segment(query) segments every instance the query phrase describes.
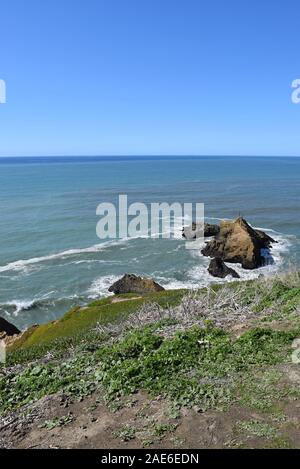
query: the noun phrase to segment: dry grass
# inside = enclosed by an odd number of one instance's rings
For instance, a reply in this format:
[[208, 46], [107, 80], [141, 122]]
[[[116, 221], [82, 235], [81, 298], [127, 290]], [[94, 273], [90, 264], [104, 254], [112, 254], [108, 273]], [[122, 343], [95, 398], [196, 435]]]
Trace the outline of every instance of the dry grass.
[[[98, 333], [104, 333], [116, 338], [133, 329], [157, 323], [161, 324], [158, 330], [163, 336], [169, 336], [179, 330], [184, 330], [196, 325], [203, 328], [209, 322], [218, 327], [229, 329], [246, 324], [250, 325], [261, 318], [268, 318], [278, 311], [280, 298], [271, 302], [264, 307], [264, 301], [278, 284], [284, 291], [285, 287], [290, 290], [300, 288], [300, 276], [298, 272], [288, 272], [290, 273], [271, 277], [263, 277], [251, 282], [238, 282], [225, 285], [220, 288], [207, 287], [205, 291], [190, 290], [183, 298], [179, 306], [162, 308], [159, 304], [152, 302], [145, 303], [136, 311], [129, 315], [127, 319], [120, 323], [104, 325], [98, 323], [95, 329]], [[295, 313], [300, 312], [300, 304], [296, 304], [294, 309]]]

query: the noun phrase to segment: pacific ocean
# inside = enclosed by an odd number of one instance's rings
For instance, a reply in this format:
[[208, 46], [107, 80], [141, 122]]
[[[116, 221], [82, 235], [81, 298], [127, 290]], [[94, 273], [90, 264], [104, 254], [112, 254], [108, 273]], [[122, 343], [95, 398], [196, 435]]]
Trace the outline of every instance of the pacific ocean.
[[0, 315], [22, 328], [56, 319], [73, 306], [83, 304], [108, 294], [109, 285], [126, 272], [151, 276], [166, 288], [196, 288], [217, 281], [207, 273], [208, 259], [203, 257], [200, 252], [187, 250], [179, 228], [173, 239], [148, 239], [144, 237], [102, 240], [96, 236], [96, 226], [99, 218], [96, 214], [97, 205], [106, 201], [117, 205], [119, 194], [128, 194], [128, 203], [141, 202], [148, 204], [155, 202], [204, 203], [206, 220], [216, 224], [222, 219], [232, 219], [241, 214], [252, 225], [265, 230], [278, 241], [272, 252], [274, 262], [254, 271], [244, 271], [237, 267], [243, 278], [252, 278], [261, 274], [267, 275], [289, 269], [298, 269], [300, 264], [300, 225], [299, 218], [300, 196], [300, 158], [282, 157], [190, 157], [127, 157], [70, 157], [0, 158]]

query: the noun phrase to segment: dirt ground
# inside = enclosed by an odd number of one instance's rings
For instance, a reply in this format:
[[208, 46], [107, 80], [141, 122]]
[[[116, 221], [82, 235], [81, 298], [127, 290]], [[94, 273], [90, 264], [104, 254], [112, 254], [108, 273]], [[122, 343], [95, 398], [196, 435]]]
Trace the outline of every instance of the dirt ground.
[[[227, 411], [214, 411], [200, 412], [195, 408], [176, 411], [162, 398], [150, 399], [144, 392], [125, 398], [112, 409], [108, 407], [96, 393], [80, 402], [72, 402], [64, 395], [47, 396], [36, 403], [26, 406], [20, 410], [3, 418], [0, 423], [0, 448], [22, 448], [26, 449], [41, 448], [91, 448], [111, 449], [142, 448], [195, 449], [210, 448], [300, 448], [300, 400], [281, 404], [281, 417], [275, 425], [279, 431], [274, 435], [269, 428], [269, 416], [235, 404]], [[300, 369], [289, 367], [285, 374], [289, 382], [300, 386]], [[246, 425], [239, 427], [241, 422], [256, 422], [253, 428]]]

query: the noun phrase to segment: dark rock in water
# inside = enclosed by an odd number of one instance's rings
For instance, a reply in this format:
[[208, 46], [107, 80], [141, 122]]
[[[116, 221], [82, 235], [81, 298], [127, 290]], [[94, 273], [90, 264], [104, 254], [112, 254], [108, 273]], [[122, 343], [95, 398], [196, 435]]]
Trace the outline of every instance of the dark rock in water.
[[[185, 227], [183, 228], [183, 232], [182, 236], [187, 239], [190, 240], [195, 239], [200, 236], [201, 232], [201, 227], [199, 223], [197, 223], [193, 222], [191, 226]], [[204, 237], [210, 237], [215, 236], [219, 233], [220, 229], [221, 228], [217, 225], [206, 223], [204, 225]]]
[[0, 338], [8, 336], [13, 336], [19, 334], [20, 334], [21, 331], [15, 326], [6, 320], [4, 318], [0, 317]]
[[262, 254], [262, 249], [269, 249], [274, 240], [262, 231], [254, 229], [241, 217], [233, 221], [223, 221], [220, 225], [220, 232], [212, 241], [208, 242], [202, 251], [202, 254], [209, 257], [217, 257], [221, 259], [225, 262], [236, 263], [241, 263], [243, 268], [248, 269], [254, 269], [263, 265], [264, 263], [264, 258]]
[[277, 243], [278, 242], [264, 232], [260, 230], [255, 230], [256, 233], [265, 245], [264, 248], [270, 248], [273, 243]]
[[208, 272], [213, 276], [215, 277], [224, 278], [229, 275], [230, 275], [235, 278], [240, 278], [239, 274], [233, 269], [228, 267], [220, 258], [215, 258], [213, 259], [212, 259], [208, 268]]
[[210, 237], [218, 235], [220, 231], [220, 226], [218, 225], [213, 224], [205, 223], [204, 232], [204, 236], [206, 237]]
[[112, 285], [109, 289], [110, 292], [114, 292], [116, 294], [132, 293], [141, 294], [155, 292], [163, 291], [165, 289], [153, 280], [137, 276], [133, 274], [125, 274], [124, 276]]

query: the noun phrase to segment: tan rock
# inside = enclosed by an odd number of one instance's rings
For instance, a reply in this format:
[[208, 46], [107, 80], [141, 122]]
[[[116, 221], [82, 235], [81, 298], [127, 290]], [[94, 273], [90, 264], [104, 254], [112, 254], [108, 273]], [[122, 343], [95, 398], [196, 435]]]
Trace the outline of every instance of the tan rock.
[[233, 221], [222, 221], [220, 225], [220, 232], [212, 241], [208, 242], [202, 252], [203, 255], [210, 257], [216, 257], [221, 259], [225, 262], [242, 264], [242, 267], [246, 269], [254, 269], [264, 264], [264, 258], [261, 251], [270, 247], [274, 240], [263, 232], [254, 229], [242, 218], [240, 217]]

